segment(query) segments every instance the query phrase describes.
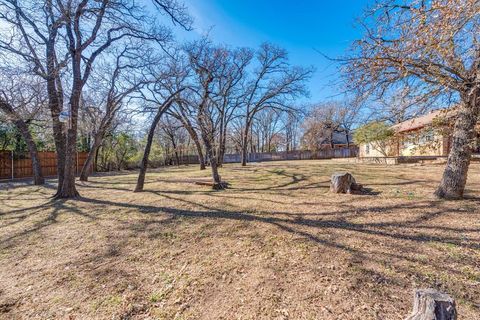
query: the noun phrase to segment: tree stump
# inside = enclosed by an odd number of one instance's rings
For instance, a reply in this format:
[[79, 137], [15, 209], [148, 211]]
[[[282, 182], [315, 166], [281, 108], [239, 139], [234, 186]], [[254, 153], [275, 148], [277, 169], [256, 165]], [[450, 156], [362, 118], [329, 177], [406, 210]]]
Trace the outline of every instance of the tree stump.
[[212, 181], [195, 181], [193, 182], [197, 185], [209, 186], [213, 188], [215, 190], [223, 190], [228, 188], [229, 184], [228, 182], [222, 181], [220, 183], [216, 183]]
[[331, 178], [331, 182], [330, 191], [334, 193], [344, 193], [351, 194], [362, 190], [362, 186], [356, 183], [355, 178], [349, 173], [334, 173]]
[[433, 289], [418, 289], [414, 295], [414, 300], [413, 313], [405, 320], [457, 320], [457, 313], [454, 299], [447, 294], [442, 293]]

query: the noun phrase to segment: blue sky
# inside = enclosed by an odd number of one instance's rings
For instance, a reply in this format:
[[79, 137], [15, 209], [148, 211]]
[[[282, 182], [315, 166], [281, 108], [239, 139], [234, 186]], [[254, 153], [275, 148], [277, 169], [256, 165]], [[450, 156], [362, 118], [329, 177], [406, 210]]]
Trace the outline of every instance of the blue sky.
[[[340, 90], [329, 85], [337, 78], [335, 66], [316, 51], [317, 50], [333, 58], [345, 52], [352, 40], [357, 39], [360, 35], [360, 31], [354, 27], [355, 19], [359, 17], [364, 9], [370, 1], [352, 0], [335, 1], [321, 0], [223, 0], [190, 0], [185, 2], [195, 20], [195, 29], [194, 33], [201, 34], [208, 31], [214, 41], [228, 44], [232, 46], [244, 46], [255, 47], [266, 40], [288, 49], [292, 63], [307, 66], [312, 65], [316, 68], [316, 72], [309, 86], [313, 102], [326, 99], [331, 99]], [[191, 37], [191, 35], [178, 34], [179, 40], [184, 40]]]

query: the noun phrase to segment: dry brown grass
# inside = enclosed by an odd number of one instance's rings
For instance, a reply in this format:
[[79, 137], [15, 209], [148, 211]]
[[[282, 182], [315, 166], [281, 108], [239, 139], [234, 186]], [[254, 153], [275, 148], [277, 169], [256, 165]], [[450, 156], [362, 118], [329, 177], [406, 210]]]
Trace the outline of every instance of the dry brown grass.
[[[136, 178], [135, 173], [96, 177], [78, 187], [83, 199], [72, 201], [50, 201], [54, 186], [39, 187], [18, 184], [0, 185], [0, 318], [44, 319], [48, 318], [107, 319], [376, 319], [402, 319], [410, 312], [413, 288], [434, 287], [451, 294], [456, 298], [461, 319], [480, 319], [480, 201], [480, 165], [472, 164], [467, 194], [472, 199], [456, 202], [437, 201], [430, 196], [441, 174], [442, 166], [389, 166], [359, 165], [325, 161], [254, 163], [245, 168], [229, 164], [221, 172], [224, 179], [232, 184], [227, 191], [212, 191], [191, 181], [208, 176], [208, 171], [201, 172], [195, 167], [170, 168], [148, 173], [146, 191], [141, 194], [132, 192]], [[328, 179], [333, 171], [349, 171], [376, 195], [333, 195], [328, 193]]]

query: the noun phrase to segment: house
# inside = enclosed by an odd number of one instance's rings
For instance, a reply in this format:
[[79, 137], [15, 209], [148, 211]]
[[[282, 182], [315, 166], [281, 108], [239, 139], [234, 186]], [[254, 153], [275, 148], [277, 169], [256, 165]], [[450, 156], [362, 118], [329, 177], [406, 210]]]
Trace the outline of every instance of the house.
[[335, 130], [329, 133], [323, 140], [321, 144], [321, 148], [322, 150], [329, 149], [337, 149], [341, 148], [354, 147], [355, 145], [353, 141], [353, 139], [352, 134], [341, 129], [339, 130]]
[[[455, 116], [455, 109], [442, 109], [433, 111], [425, 115], [402, 122], [391, 127], [394, 134], [392, 138], [384, 141], [374, 141], [359, 145], [359, 157], [364, 158], [397, 157], [413, 157], [430, 156], [435, 157], [448, 155], [451, 147], [451, 143], [452, 139], [451, 134]], [[477, 130], [477, 140], [480, 140], [480, 130]], [[480, 151], [477, 147], [475, 151]]]

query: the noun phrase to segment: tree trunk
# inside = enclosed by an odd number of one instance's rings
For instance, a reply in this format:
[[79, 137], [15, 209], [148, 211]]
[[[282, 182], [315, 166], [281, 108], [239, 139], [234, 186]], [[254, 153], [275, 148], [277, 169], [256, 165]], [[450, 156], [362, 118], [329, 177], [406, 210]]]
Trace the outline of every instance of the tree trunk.
[[57, 190], [56, 194], [58, 194], [62, 188], [65, 172], [65, 157], [66, 137], [64, 131], [64, 125], [60, 121], [58, 115], [52, 117], [53, 122], [52, 129], [53, 127], [53, 132], [55, 147], [57, 158], [57, 175], [58, 179], [57, 186]]
[[34, 176], [34, 185], [43, 185], [45, 182], [42, 172], [40, 161], [38, 157], [38, 153], [36, 145], [28, 128], [26, 124], [23, 120], [17, 119], [19, 120], [13, 121], [21, 133], [23, 138], [27, 145], [32, 163], [32, 168]]
[[55, 198], [75, 198], [79, 196], [78, 192], [75, 185], [76, 169], [77, 143], [77, 132], [78, 112], [80, 105], [81, 94], [84, 83], [82, 79], [80, 67], [81, 68], [82, 59], [81, 52], [77, 50], [72, 58], [72, 76], [73, 80], [72, 85], [72, 90], [69, 101], [70, 107], [70, 114], [65, 147], [64, 151], [65, 159], [63, 182], [60, 191], [56, 194]]
[[75, 185], [76, 169], [76, 137], [77, 139], [76, 130], [76, 124], [75, 127], [69, 128], [67, 132], [67, 144], [65, 150], [65, 168], [62, 187], [60, 191], [56, 196], [56, 198], [61, 198], [65, 199], [78, 197], [79, 195]]
[[65, 150], [65, 168], [63, 182], [60, 192], [56, 196], [56, 198], [75, 198], [79, 196], [78, 192], [75, 185], [76, 171], [77, 141], [77, 131], [78, 111], [80, 104], [81, 93], [83, 84], [80, 78], [80, 57], [76, 55], [74, 59], [78, 60], [74, 65], [74, 71], [73, 69], [74, 78], [73, 85], [72, 83], [73, 90], [70, 97], [70, 110], [69, 127], [67, 131], [67, 136]]
[[331, 130], [330, 135], [330, 143], [331, 149], [334, 149], [334, 140], [333, 138], [334, 132], [335, 131]]
[[437, 291], [433, 289], [424, 289], [422, 290], [416, 290], [414, 297], [414, 306], [412, 315], [406, 318], [406, 320], [457, 320], [457, 313], [454, 299], [448, 295]]
[[180, 158], [178, 152], [177, 153], [176, 149], [174, 149], [174, 153], [176, 161], [176, 166], [180, 166], [181, 165], [180, 160]]
[[224, 118], [225, 116], [223, 108], [220, 113], [220, 118], [219, 129], [220, 133], [219, 135], [217, 153], [216, 151], [217, 163], [218, 167], [221, 167], [223, 162], [222, 155], [222, 148], [224, 137], [224, 130], [225, 120]]
[[465, 105], [459, 108], [456, 122], [454, 128], [452, 146], [443, 175], [441, 182], [435, 193], [438, 198], [449, 199], [462, 199], [466, 183], [468, 171], [472, 153], [472, 142], [475, 136], [475, 128], [478, 118], [479, 108], [477, 105], [477, 96], [475, 93], [473, 98], [469, 99]]
[[203, 150], [197, 135], [195, 134], [195, 138], [192, 137], [193, 140], [197, 149], [198, 156], [200, 164], [200, 170], [204, 170], [206, 169], [205, 158], [203, 152]]
[[219, 138], [219, 145], [217, 159], [218, 157], [218, 164], [220, 167], [223, 166], [224, 157], [226, 149], [226, 126], [224, 126], [224, 127]]
[[[163, 104], [158, 110], [154, 118], [152, 123], [147, 137], [147, 141], [142, 159], [140, 166], [140, 170], [139, 175], [137, 180], [137, 184], [134, 192], [142, 192], [144, 188], [145, 177], [148, 166], [148, 160], [151, 149], [156, 128], [161, 118], [161, 117], [168, 107], [166, 107]], [[172, 104], [169, 101], [167, 105]]]
[[49, 37], [46, 48], [47, 68], [47, 82], [48, 105], [50, 110], [52, 121], [52, 127], [56, 153], [57, 157], [57, 171], [58, 181], [56, 194], [53, 196], [56, 197], [60, 192], [63, 184], [65, 168], [65, 154], [66, 138], [64, 130], [64, 126], [60, 121], [59, 117], [63, 107], [63, 92], [58, 70], [56, 68], [56, 61], [55, 42], [57, 33], [56, 29], [51, 29], [49, 35]]
[[174, 115], [177, 119], [181, 121], [183, 125], [186, 129], [194, 143], [196, 147], [199, 160], [200, 168], [200, 170], [205, 170], [206, 168], [206, 163], [205, 158], [201, 144], [197, 133], [188, 119], [184, 113], [182, 113], [182, 116], [176, 116]]
[[248, 130], [246, 127], [244, 134], [242, 138], [241, 155], [241, 164], [242, 166], [246, 166], [247, 162], [248, 152]]
[[29, 152], [32, 163], [32, 169], [34, 176], [34, 185], [43, 185], [45, 181], [43, 176], [42, 171], [41, 165], [38, 157], [38, 153], [36, 145], [26, 123], [20, 117], [10, 104], [2, 99], [0, 101], [0, 109], [5, 112], [12, 121], [17, 128], [21, 135], [25, 141]]
[[332, 175], [331, 179], [330, 192], [335, 193], [341, 193], [352, 194], [362, 190], [362, 186], [356, 183], [355, 178], [349, 173], [336, 173]]
[[82, 181], [88, 181], [88, 177], [94, 170], [94, 166], [97, 162], [99, 150], [104, 138], [105, 134], [110, 127], [113, 119], [116, 113], [115, 107], [109, 106], [105, 115], [101, 120], [99, 128], [94, 137], [94, 143], [81, 170], [79, 180]]
[[197, 150], [198, 158], [199, 158], [200, 170], [205, 170], [206, 168], [206, 164], [204, 155], [201, 143], [200, 142], [197, 132], [192, 128], [190, 124], [183, 121], [182, 122], [183, 124], [190, 136], [194, 143]]
[[97, 133], [97, 134], [94, 139], [94, 143], [91, 149], [88, 154], [87, 158], [83, 166], [81, 171], [79, 180], [82, 181], [88, 181], [89, 174], [90, 175], [93, 171], [93, 167], [94, 161], [98, 153], [98, 150], [100, 146], [103, 135], [103, 133]]
[[203, 140], [210, 165], [212, 171], [213, 185], [213, 189], [220, 190], [225, 188], [225, 184], [221, 182], [221, 178], [218, 172], [218, 166], [214, 148], [213, 144], [214, 142], [214, 127], [212, 119], [211, 121], [211, 116], [206, 109], [206, 103], [208, 95], [208, 91], [206, 91], [204, 98], [201, 105], [199, 107], [199, 111], [197, 115], [197, 120], [200, 128], [202, 140]]
[[212, 172], [213, 184], [213, 189], [217, 190], [221, 190], [225, 188], [225, 185], [222, 183], [221, 178], [218, 172], [218, 168], [217, 159], [214, 153], [214, 149], [211, 142], [206, 133], [202, 133], [202, 135], [208, 156], [210, 160], [210, 164]]

